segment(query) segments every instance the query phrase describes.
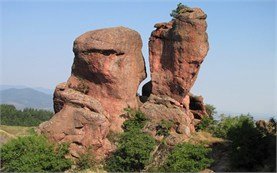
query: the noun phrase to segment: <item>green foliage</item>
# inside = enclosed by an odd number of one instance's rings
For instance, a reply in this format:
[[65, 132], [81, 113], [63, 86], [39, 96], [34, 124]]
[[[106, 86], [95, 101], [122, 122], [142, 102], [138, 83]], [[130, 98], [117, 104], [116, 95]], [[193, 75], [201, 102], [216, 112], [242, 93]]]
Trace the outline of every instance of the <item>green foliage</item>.
[[205, 117], [207, 116], [203, 117], [200, 123], [200, 125], [199, 123], [196, 127], [196, 130], [204, 130], [209, 132], [213, 132], [214, 130], [214, 129], [216, 122], [213, 118], [214, 117]]
[[208, 122], [204, 119], [200, 127], [199, 128], [207, 130], [213, 133], [215, 136], [227, 139], [231, 142], [230, 148], [230, 152], [231, 170], [257, 171], [276, 171], [276, 136], [273, 132], [276, 127], [276, 121], [272, 119], [269, 121], [267, 129], [262, 129], [255, 126], [255, 122], [252, 117], [248, 114], [249, 115], [232, 116], [234, 117], [229, 116], [221, 115], [221, 119], [217, 122], [215, 121], [207, 126]]
[[90, 149], [88, 149], [85, 153], [81, 154], [80, 155], [80, 156], [77, 161], [76, 164], [78, 170], [83, 170], [87, 169], [92, 168], [96, 165], [96, 162], [94, 157], [90, 151], [92, 150]]
[[183, 143], [174, 147], [173, 151], [170, 153], [166, 161], [162, 170], [168, 172], [198, 172], [208, 167], [213, 161], [213, 160], [208, 158], [208, 153], [212, 150], [201, 145], [195, 145], [187, 143]]
[[[253, 119], [244, 116], [240, 116], [238, 119], [238, 123], [230, 128], [227, 134], [227, 138], [232, 141], [231, 148], [232, 148], [231, 157], [231, 162], [233, 167], [246, 169], [248, 171], [259, 171], [258, 168], [266, 165], [270, 167], [269, 171], [273, 171], [277, 169], [273, 167], [276, 162], [276, 136], [271, 134], [265, 134], [257, 128], [255, 127], [255, 123]], [[272, 153], [274, 153], [275, 163], [272, 164], [268, 163], [268, 159]]]
[[41, 123], [48, 120], [53, 116], [53, 112], [45, 110], [40, 110], [29, 108], [27, 108], [23, 110], [18, 110], [12, 105], [1, 104], [0, 106], [1, 122], [2, 125], [19, 126], [37, 126]]
[[215, 115], [216, 114], [217, 114], [216, 108], [212, 105], [208, 104], [205, 105], [206, 111], [209, 117], [211, 117]]
[[27, 136], [25, 137], [21, 137], [12, 140], [5, 144], [1, 148], [1, 166], [4, 171], [11, 172], [42, 172], [47, 171], [56, 172], [60, 172], [70, 168], [71, 164], [72, 164], [70, 160], [66, 159], [65, 156], [68, 152], [68, 145], [63, 144], [59, 145], [55, 148], [53, 144], [49, 143], [44, 137], [40, 136]]
[[127, 172], [142, 171], [145, 166], [148, 162], [150, 158], [150, 154], [153, 149], [155, 145], [155, 140], [149, 135], [141, 131], [146, 122], [144, 114], [139, 111], [134, 112], [129, 110], [127, 113], [130, 119], [125, 121], [123, 126], [124, 128], [124, 133], [120, 137], [117, 148], [116, 152], [108, 159], [107, 166], [108, 171], [115, 172]]
[[162, 136], [168, 136], [169, 134], [169, 132], [172, 126], [173, 126], [173, 122], [172, 121], [162, 120], [158, 125], [156, 128], [157, 132], [157, 135]]
[[230, 129], [237, 126], [241, 126], [244, 121], [253, 122], [253, 118], [249, 115], [242, 115], [233, 117], [229, 116], [225, 116], [224, 114], [221, 115], [221, 119], [218, 123], [213, 130], [214, 131], [214, 135], [217, 137], [225, 138], [226, 139], [228, 137], [227, 134]]
[[147, 119], [144, 114], [140, 111], [138, 109], [138, 111], [128, 108], [124, 110], [128, 113], [127, 114], [128, 120], [123, 123], [123, 127], [124, 131], [130, 131], [134, 129], [142, 129], [144, 127], [147, 120]]
[[114, 143], [118, 142], [120, 139], [120, 133], [116, 133], [116, 132], [111, 131], [107, 134], [107, 138], [110, 142]]
[[175, 18], [180, 14], [184, 13], [186, 8], [189, 8], [181, 3], [178, 3], [177, 6], [177, 8], [173, 10], [172, 11], [170, 15], [170, 16]]

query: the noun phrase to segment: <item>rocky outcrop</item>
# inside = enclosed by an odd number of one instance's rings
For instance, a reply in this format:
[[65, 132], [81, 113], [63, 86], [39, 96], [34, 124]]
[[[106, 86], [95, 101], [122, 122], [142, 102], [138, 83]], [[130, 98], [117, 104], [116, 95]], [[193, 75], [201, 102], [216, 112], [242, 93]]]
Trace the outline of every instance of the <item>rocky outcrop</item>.
[[[206, 31], [207, 27], [206, 20], [206, 15], [201, 9], [197, 8], [192, 9], [184, 6], [181, 13], [176, 15], [174, 19], [167, 23], [159, 23], [155, 25], [156, 30], [152, 32], [149, 42], [149, 52], [151, 76], [152, 80], [144, 85], [142, 89], [142, 101], [144, 102], [140, 109], [151, 121], [152, 126], [150, 132], [153, 136], [157, 136], [157, 129], [155, 130], [156, 125], [162, 121], [170, 122], [173, 124], [167, 141], [173, 145], [187, 139], [195, 130], [194, 127], [196, 120], [201, 120], [206, 114], [206, 112], [202, 97], [196, 97], [189, 93], [189, 92], [195, 81], [201, 64], [203, 61], [209, 49], [208, 38]], [[148, 101], [144, 97], [149, 97]]]
[[54, 95], [54, 106], [55, 114], [52, 119], [41, 124], [39, 128], [40, 132], [44, 134], [54, 141], [59, 142], [69, 142], [71, 155], [75, 157], [93, 147], [92, 151], [98, 159], [106, 157], [115, 147], [107, 138], [108, 132], [120, 132], [122, 124], [124, 120], [121, 116], [124, 112], [124, 108], [130, 107], [134, 108], [138, 108], [137, 93], [138, 87], [140, 83], [146, 76], [144, 61], [141, 51], [142, 43], [140, 36], [137, 32], [127, 28], [121, 27], [103, 29], [88, 32], [82, 35], [75, 40], [73, 49], [75, 56], [72, 68], [72, 73], [68, 81], [57, 86]]
[[122, 125], [125, 120], [124, 109], [129, 107], [135, 109], [139, 108], [150, 121], [143, 129], [157, 140], [164, 140], [169, 145], [174, 145], [187, 139], [194, 131], [194, 119], [200, 117], [205, 113], [205, 109], [202, 97], [194, 97], [188, 94], [196, 78], [201, 64], [208, 51], [208, 46], [205, 20], [206, 16], [199, 8], [191, 9], [186, 7], [183, 13], [179, 14], [171, 22], [156, 24], [156, 30], [152, 32], [149, 43], [151, 72], [152, 82], [148, 82], [143, 88], [143, 95], [139, 101], [137, 95], [138, 86], [146, 76], [145, 65], [141, 51], [142, 43], [140, 36], [137, 32], [127, 28], [119, 27], [91, 31], [82, 35], [75, 40], [73, 49], [75, 56], [71, 75], [67, 82], [57, 85], [54, 95], [54, 106], [55, 114], [51, 120], [43, 123], [39, 126], [39, 131], [44, 134], [50, 139], [57, 142], [68, 142], [70, 146], [70, 152], [73, 157], [77, 157], [90, 149], [96, 158], [100, 160], [109, 155], [116, 148], [111, 138], [107, 137], [122, 131]]
[[201, 64], [207, 54], [209, 48], [208, 41], [208, 37], [206, 32], [207, 26], [205, 19], [206, 19], [206, 15], [200, 8], [192, 8], [185, 7], [182, 13], [176, 16], [176, 18], [167, 23], [159, 23], [155, 25], [156, 30], [152, 32], [149, 43], [149, 54], [152, 83], [152, 93], [156, 95], [166, 95], [176, 100], [181, 103], [185, 97], [189, 92], [195, 81]]

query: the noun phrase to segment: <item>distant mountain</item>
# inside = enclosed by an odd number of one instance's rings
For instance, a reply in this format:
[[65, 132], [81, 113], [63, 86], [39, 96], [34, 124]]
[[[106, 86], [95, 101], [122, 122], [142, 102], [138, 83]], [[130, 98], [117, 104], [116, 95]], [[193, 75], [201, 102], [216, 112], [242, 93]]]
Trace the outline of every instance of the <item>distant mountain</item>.
[[0, 85], [0, 90], [4, 90], [13, 88], [17, 89], [30, 88], [24, 85]]
[[52, 95], [54, 91], [54, 89], [50, 89], [41, 87], [34, 87], [36, 88], [26, 86], [24, 85], [0, 85], [0, 90], [13, 89], [20, 89], [29, 88], [42, 92], [46, 94], [50, 94]]
[[34, 108], [42, 109], [46, 109], [53, 110], [52, 94], [46, 94], [42, 92], [29, 88], [8, 88], [10, 89], [5, 89], [0, 91], [0, 103], [3, 104], [10, 104], [14, 105], [17, 109], [22, 109], [27, 107]]

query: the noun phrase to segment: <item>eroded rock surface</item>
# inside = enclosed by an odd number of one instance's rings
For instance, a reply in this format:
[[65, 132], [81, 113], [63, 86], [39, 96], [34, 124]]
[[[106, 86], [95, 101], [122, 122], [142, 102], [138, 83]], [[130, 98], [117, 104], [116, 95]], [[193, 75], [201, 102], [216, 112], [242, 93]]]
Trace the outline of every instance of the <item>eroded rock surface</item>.
[[52, 119], [40, 125], [39, 131], [47, 136], [52, 140], [58, 142], [69, 142], [71, 155], [77, 157], [91, 148], [94, 155], [100, 160], [108, 155], [116, 147], [107, 138], [108, 133], [122, 131], [121, 126], [124, 120], [121, 116], [124, 112], [124, 108], [130, 107], [138, 109], [137, 94], [138, 87], [140, 83], [146, 76], [144, 61], [141, 51], [142, 43], [140, 36], [136, 31], [123, 27], [102, 29], [88, 32], [82, 35], [75, 40], [73, 49], [75, 56], [72, 68], [72, 74], [66, 83], [59, 84], [56, 88], [54, 95], [54, 106], [55, 114]]
[[206, 15], [200, 8], [193, 8], [193, 9], [186, 7], [188, 9], [183, 13], [179, 14], [175, 19], [167, 23], [159, 23], [155, 25], [156, 29], [152, 32], [149, 43], [149, 54], [152, 83], [152, 93], [156, 95], [166, 95], [182, 103], [183, 100], [189, 92], [195, 81], [201, 64], [207, 54], [209, 48], [208, 41], [208, 37], [206, 32], [207, 26], [205, 19], [206, 19]]
[[145, 79], [146, 75], [144, 61], [141, 51], [142, 43], [139, 33], [130, 29], [122, 27], [117, 27], [115, 28], [110, 28], [87, 32], [79, 37], [75, 41], [73, 50], [75, 54], [74, 63], [72, 67], [72, 74], [67, 83], [70, 88], [82, 90], [88, 95], [98, 100], [109, 114], [109, 121], [113, 122], [112, 127], [111, 128], [116, 131], [120, 131], [122, 122], [125, 121], [118, 116], [124, 113], [123, 110], [127, 107], [138, 108], [136, 95], [140, 82]]
[[151, 95], [148, 99], [148, 101], [143, 104], [140, 109], [145, 115], [149, 119], [150, 123], [145, 127], [146, 131], [152, 135], [152, 136], [158, 140], [162, 139], [162, 138], [167, 136], [163, 133], [159, 134], [158, 131], [162, 130], [163, 126], [167, 126], [170, 128], [164, 130], [168, 131], [169, 135], [166, 139], [167, 145], [174, 145], [181, 142], [185, 140], [195, 131], [193, 123], [194, 118], [192, 113], [184, 108], [180, 106], [179, 102], [167, 96], [159, 96]]
[[145, 65], [141, 51], [142, 43], [140, 36], [137, 32], [127, 28], [121, 27], [102, 29], [88, 32], [75, 39], [73, 49], [75, 56], [71, 75], [67, 82], [57, 85], [54, 95], [54, 106], [55, 114], [51, 120], [43, 123], [39, 126], [39, 131], [44, 134], [50, 139], [57, 142], [68, 142], [70, 146], [70, 152], [73, 157], [77, 157], [90, 149], [96, 158], [100, 160], [108, 156], [115, 148], [113, 141], [108, 136], [122, 131], [122, 125], [124, 121], [124, 109], [128, 107], [141, 110], [150, 121], [143, 129], [157, 140], [164, 140], [167, 144], [172, 146], [185, 140], [194, 132], [194, 119], [201, 116], [205, 109], [202, 98], [193, 98], [188, 94], [197, 76], [201, 64], [208, 50], [205, 16], [202, 10], [197, 8], [187, 10], [168, 23], [161, 23], [154, 25], [157, 29], [152, 32], [149, 43], [149, 50], [152, 81], [147, 83], [143, 88], [143, 96], [140, 103], [136, 94], [140, 83], [146, 76]]

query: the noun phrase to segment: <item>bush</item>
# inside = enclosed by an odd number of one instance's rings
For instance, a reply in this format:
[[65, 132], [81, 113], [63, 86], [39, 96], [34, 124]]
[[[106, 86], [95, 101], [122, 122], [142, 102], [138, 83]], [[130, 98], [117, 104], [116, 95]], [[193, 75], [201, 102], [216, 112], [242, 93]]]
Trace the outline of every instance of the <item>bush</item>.
[[213, 162], [213, 160], [208, 158], [208, 153], [212, 150], [208, 148], [206, 148], [202, 145], [195, 145], [187, 143], [182, 143], [184, 144], [179, 144], [175, 146], [172, 152], [171, 152], [166, 160], [164, 165], [162, 169], [167, 172], [198, 172], [206, 168]]
[[16, 106], [3, 104], [1, 106], [0, 104], [1, 123], [2, 125], [19, 126], [37, 126], [41, 123], [48, 120], [53, 116], [53, 112], [45, 110], [41, 110], [29, 108], [27, 108], [23, 110], [18, 110], [14, 107]]
[[25, 137], [21, 137], [12, 140], [5, 144], [1, 148], [1, 166], [3, 171], [12, 172], [41, 172], [45, 171], [56, 172], [60, 172], [70, 168], [72, 163], [71, 161], [65, 158], [65, 156], [68, 152], [68, 146], [64, 144], [59, 145], [56, 147], [52, 144], [47, 141], [44, 137], [40, 136], [29, 136]]
[[178, 3], [177, 6], [177, 8], [173, 10], [172, 11], [170, 15], [170, 16], [175, 18], [180, 14], [181, 14], [186, 11], [184, 10], [189, 7], [182, 4], [183, 3]]
[[233, 117], [229, 116], [226, 116], [223, 114], [222, 113], [220, 121], [216, 124], [213, 130], [214, 135], [217, 137], [226, 138], [224, 139], [228, 138], [227, 134], [231, 128], [238, 126], [241, 126], [244, 121], [246, 121], [253, 122], [253, 118], [249, 115], [242, 115]]
[[200, 125], [199, 123], [196, 127], [196, 130], [204, 130], [209, 132], [213, 132], [216, 124], [216, 121], [212, 118], [214, 117], [203, 117], [200, 123]]
[[216, 108], [212, 105], [208, 104], [206, 104], [205, 107], [207, 113], [209, 117], [211, 117], [215, 115], [216, 114], [217, 114]]
[[162, 136], [168, 136], [169, 134], [169, 132], [172, 126], [173, 126], [173, 122], [172, 121], [162, 120], [158, 125], [156, 128], [157, 132], [157, 135]]
[[140, 111], [139, 110], [137, 111], [129, 108], [124, 110], [128, 113], [127, 114], [128, 120], [123, 123], [123, 127], [124, 131], [130, 131], [136, 129], [142, 129], [144, 127], [147, 120], [147, 119], [144, 114]]
[[201, 120], [201, 122], [196, 126], [196, 130], [204, 130], [209, 132], [212, 133], [214, 132], [214, 129], [216, 125], [216, 122], [213, 117], [217, 112], [215, 107], [213, 105], [207, 104], [205, 106], [206, 111], [208, 116], [204, 116]]
[[116, 152], [108, 159], [107, 163], [107, 167], [108, 171], [115, 172], [132, 172], [136, 171], [137, 172], [143, 170], [143, 169], [150, 159], [150, 153], [154, 148], [155, 144], [155, 140], [151, 136], [147, 134], [142, 132], [142, 128], [143, 128], [146, 122], [146, 118], [145, 118], [144, 114], [139, 111], [135, 111], [137, 112], [132, 112], [132, 115], [129, 115], [131, 118], [123, 123], [124, 133], [120, 137], [117, 148]]
[[267, 171], [276, 171], [276, 136], [271, 134], [265, 134], [256, 127], [253, 119], [247, 118], [242, 116], [238, 118], [239, 122], [234, 126], [230, 128], [227, 134], [227, 138], [232, 141], [231, 146], [231, 163], [234, 168], [240, 168], [244, 169], [248, 171], [264, 171], [258, 168], [266, 167]]
[[94, 157], [91, 152], [91, 148], [90, 148], [85, 152], [87, 153], [80, 154], [80, 156], [77, 161], [76, 163], [77, 169], [78, 170], [85, 170], [91, 168], [93, 168], [96, 164], [95, 158]]

